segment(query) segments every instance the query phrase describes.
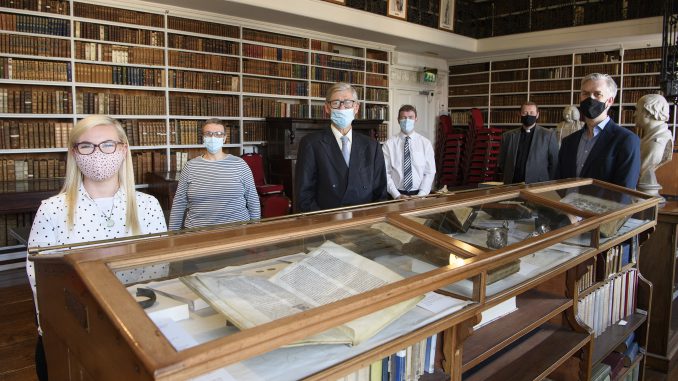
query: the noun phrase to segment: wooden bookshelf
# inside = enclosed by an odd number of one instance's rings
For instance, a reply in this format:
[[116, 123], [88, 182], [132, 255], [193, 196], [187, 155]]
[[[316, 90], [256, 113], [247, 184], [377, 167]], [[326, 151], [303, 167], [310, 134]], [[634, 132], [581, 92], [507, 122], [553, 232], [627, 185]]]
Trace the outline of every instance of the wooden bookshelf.
[[528, 57], [502, 61], [488, 61], [469, 64], [450, 65], [448, 106], [454, 125], [463, 126], [468, 124], [467, 111], [471, 108], [480, 108], [485, 115], [485, 123], [492, 127], [515, 128], [519, 125], [518, 111], [522, 103], [529, 100], [538, 104], [540, 113], [538, 124], [548, 127], [555, 127], [561, 120], [564, 107], [579, 104], [580, 79], [589, 73], [598, 72], [612, 75], [619, 88], [616, 101], [609, 112], [613, 120], [628, 128], [634, 128], [633, 116], [636, 102], [642, 95], [659, 92], [660, 47], [608, 51], [581, 52], [548, 56]]
[[221, 16], [189, 10], [150, 8], [147, 3], [102, 1], [95, 4], [76, 0], [0, 0], [0, 174], [0, 181], [13, 181], [24, 178], [63, 176], [68, 131], [79, 119], [94, 113], [108, 114], [120, 120], [128, 134], [137, 183], [144, 187], [147, 172], [179, 171], [186, 161], [200, 154], [202, 148], [201, 125], [207, 118], [216, 117], [225, 120], [227, 135], [224, 147], [229, 153], [240, 155], [251, 146], [266, 145], [264, 127], [266, 117], [326, 117], [322, 109], [326, 91], [334, 80], [346, 80], [355, 86], [362, 104], [360, 119], [375, 116], [387, 120], [390, 101], [389, 63], [392, 47], [354, 40], [341, 44], [342, 36], [322, 38], [308, 34], [255, 27], [245, 21], [223, 22]]
[[[41, 120], [27, 125], [75, 123], [77, 119], [93, 113], [106, 113], [124, 120], [143, 119], [129, 126], [140, 134], [132, 136], [132, 146], [152, 146], [164, 149], [169, 170], [172, 145], [192, 145], [199, 149], [199, 136], [179, 141], [172, 138], [177, 123], [218, 116], [229, 121], [229, 138], [226, 144], [243, 146], [264, 139], [243, 140], [245, 124], [271, 116], [308, 117], [315, 113], [322, 118], [322, 99], [332, 82], [343, 80], [354, 84], [361, 100], [366, 102], [359, 117], [388, 118], [390, 51], [366, 46], [354, 46], [269, 30], [259, 30], [243, 25], [222, 23], [184, 17], [142, 7], [92, 4], [71, 0], [62, 0], [39, 6], [31, 2], [0, 2], [0, 115], [14, 117], [10, 124], [26, 123], [25, 119], [41, 115]], [[62, 147], [51, 139], [18, 145], [1, 143], [0, 149], [20, 149]]]
[[552, 0], [514, 1], [510, 2], [492, 1], [458, 0], [456, 4], [457, 12], [455, 27], [455, 32], [469, 37], [482, 38], [586, 25], [656, 16], [661, 16], [664, 2], [660, 0], [603, 1], [566, 1]]
[[657, 229], [641, 248], [643, 259], [640, 263], [641, 269], [653, 286], [652, 300], [647, 302], [651, 302], [652, 310], [649, 332], [650, 339], [647, 349], [647, 366], [669, 373], [678, 364], [678, 299], [675, 295], [678, 295], [678, 202], [668, 202], [659, 209]]
[[517, 310], [474, 331], [465, 343], [463, 348], [462, 371], [466, 371], [478, 365], [509, 345], [522, 336], [550, 320], [572, 306], [572, 300], [567, 298], [535, 290], [531, 290], [516, 297]]

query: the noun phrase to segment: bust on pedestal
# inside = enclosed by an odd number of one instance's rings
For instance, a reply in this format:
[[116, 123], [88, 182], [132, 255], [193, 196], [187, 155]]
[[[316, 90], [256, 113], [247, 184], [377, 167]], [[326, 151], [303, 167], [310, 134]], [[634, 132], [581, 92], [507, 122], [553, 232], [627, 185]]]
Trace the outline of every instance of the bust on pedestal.
[[559, 146], [564, 138], [569, 135], [577, 131], [582, 127], [583, 123], [580, 119], [580, 114], [578, 109], [575, 105], [566, 106], [563, 110], [563, 117], [564, 121], [560, 122], [556, 127], [557, 131], [557, 135]]
[[656, 94], [649, 94], [640, 98], [636, 105], [636, 110], [634, 116], [635, 123], [641, 137], [641, 166], [638, 190], [642, 191], [655, 196], [659, 196], [659, 192], [662, 188], [656, 179], [655, 170], [671, 160], [673, 144], [672, 135], [668, 128], [667, 122], [669, 118], [669, 104], [663, 96]]

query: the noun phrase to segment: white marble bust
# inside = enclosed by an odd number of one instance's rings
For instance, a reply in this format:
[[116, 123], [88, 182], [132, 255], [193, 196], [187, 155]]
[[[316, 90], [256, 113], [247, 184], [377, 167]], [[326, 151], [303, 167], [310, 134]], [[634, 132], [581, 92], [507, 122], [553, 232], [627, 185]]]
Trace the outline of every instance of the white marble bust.
[[563, 110], [563, 121], [558, 124], [556, 128], [559, 145], [565, 137], [577, 131], [582, 128], [583, 124], [580, 120], [580, 114], [578, 109], [575, 105], [566, 106]]
[[656, 94], [649, 94], [640, 98], [637, 103], [634, 118], [637, 130], [641, 136], [641, 168], [638, 189], [645, 192], [658, 196], [661, 186], [656, 180], [655, 170], [662, 165], [670, 161], [672, 157], [673, 142], [671, 133], [666, 122], [669, 120], [669, 104], [663, 96]]

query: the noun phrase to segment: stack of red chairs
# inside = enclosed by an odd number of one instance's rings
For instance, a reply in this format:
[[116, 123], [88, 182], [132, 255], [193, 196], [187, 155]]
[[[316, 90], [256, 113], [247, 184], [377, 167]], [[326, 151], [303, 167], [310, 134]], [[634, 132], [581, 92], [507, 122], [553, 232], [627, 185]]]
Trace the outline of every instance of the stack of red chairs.
[[260, 201], [261, 209], [261, 218], [267, 218], [285, 215], [289, 213], [291, 206], [291, 201], [284, 193], [284, 186], [280, 184], [267, 184], [265, 180], [264, 168], [264, 164], [262, 155], [258, 153], [246, 153], [241, 156], [243, 160], [247, 163], [251, 170], [253, 175], [255, 184]]
[[497, 174], [497, 167], [503, 129], [497, 128], [485, 127], [482, 114], [479, 109], [474, 109], [471, 109], [471, 119], [467, 133], [467, 145], [464, 153], [463, 172], [463, 185], [482, 183], [486, 181], [495, 181]]
[[447, 115], [440, 115], [438, 123], [438, 127], [436, 133], [436, 145], [435, 149], [437, 168], [437, 184], [439, 188], [445, 185], [449, 187], [461, 185], [462, 177], [462, 158], [467, 134], [462, 129], [452, 128], [451, 118]]

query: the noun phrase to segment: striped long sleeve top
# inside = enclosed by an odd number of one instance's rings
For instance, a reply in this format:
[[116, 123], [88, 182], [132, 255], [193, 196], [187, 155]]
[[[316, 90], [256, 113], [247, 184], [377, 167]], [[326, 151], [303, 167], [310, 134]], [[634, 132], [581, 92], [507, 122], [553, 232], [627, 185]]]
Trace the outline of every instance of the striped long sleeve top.
[[177, 230], [183, 227], [189, 228], [240, 221], [246, 221], [260, 218], [260, 205], [251, 170], [241, 158], [229, 154], [223, 160], [211, 161], [200, 157], [190, 160], [182, 171], [170, 214], [169, 225], [169, 230]]

